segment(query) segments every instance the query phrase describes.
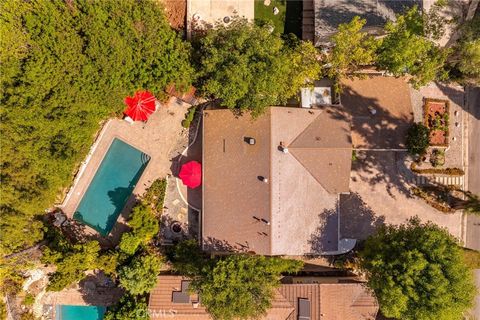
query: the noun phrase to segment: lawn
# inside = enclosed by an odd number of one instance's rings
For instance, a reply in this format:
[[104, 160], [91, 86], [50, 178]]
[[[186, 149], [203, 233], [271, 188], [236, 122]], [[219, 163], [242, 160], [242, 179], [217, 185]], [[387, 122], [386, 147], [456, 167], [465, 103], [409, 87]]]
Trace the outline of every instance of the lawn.
[[[287, 4], [287, 0], [272, 0], [269, 6], [264, 6], [264, 0], [255, 0], [255, 6], [254, 17], [257, 22], [271, 21], [273, 23], [275, 32], [283, 33], [284, 31], [286, 12]], [[275, 7], [279, 8], [279, 13], [275, 16], [272, 9]]]

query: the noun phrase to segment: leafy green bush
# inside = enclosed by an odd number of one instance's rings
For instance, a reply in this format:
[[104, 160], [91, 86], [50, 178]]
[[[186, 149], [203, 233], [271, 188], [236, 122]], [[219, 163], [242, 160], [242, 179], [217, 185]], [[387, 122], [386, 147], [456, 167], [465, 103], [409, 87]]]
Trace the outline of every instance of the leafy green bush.
[[406, 144], [409, 153], [413, 155], [417, 154], [422, 155], [424, 154], [429, 145], [429, 137], [430, 131], [427, 127], [420, 123], [414, 123], [409, 129], [407, 133]]
[[451, 236], [448, 231], [430, 222], [422, 224], [418, 218], [413, 218], [408, 223], [398, 226], [385, 226], [380, 228], [377, 233], [367, 239], [364, 248], [361, 252], [361, 265], [367, 275], [369, 287], [374, 291], [377, 298], [383, 315], [389, 318], [409, 320], [452, 319], [463, 319], [462, 314], [472, 306], [476, 291], [471, 270], [466, 266], [456, 239]]
[[23, 304], [23, 305], [28, 306], [32, 306], [34, 304], [35, 300], [35, 296], [33, 294], [29, 293], [24, 297]]
[[138, 256], [132, 259], [130, 263], [121, 267], [119, 273], [120, 285], [131, 294], [140, 295], [148, 292], [155, 286], [160, 269], [162, 265], [162, 260], [156, 254], [148, 254], [143, 256]]
[[196, 109], [196, 107], [194, 106], [192, 107], [190, 107], [186, 115], [184, 120], [182, 120], [182, 125], [184, 128], [188, 128], [190, 127], [195, 115]]
[[175, 83], [178, 88], [186, 87], [195, 74], [189, 62], [190, 48], [169, 26], [159, 1], [140, 0], [66, 1], [32, 1], [14, 0], [0, 2], [0, 62], [0, 105], [0, 134], [2, 138], [2, 151], [0, 155], [0, 166], [2, 170], [2, 182], [0, 186], [0, 250], [5, 254], [24, 248], [41, 239], [41, 224], [34, 222], [33, 217], [52, 205], [59, 193], [71, 183], [75, 167], [86, 155], [102, 120], [120, 113], [124, 109], [123, 98], [139, 89], [148, 89], [160, 96], [168, 84]]
[[220, 25], [208, 31], [206, 36], [200, 40], [198, 65], [200, 77], [198, 86], [202, 92], [208, 96], [220, 99], [223, 106], [242, 111], [251, 111], [254, 116], [261, 114], [267, 106], [283, 104], [290, 98], [298, 93], [299, 89], [309, 80], [317, 79], [321, 69], [317, 59], [317, 51], [311, 43], [294, 41], [285, 42], [279, 33], [271, 33], [268, 26], [260, 26], [252, 24], [243, 19], [235, 19], [228, 25]]
[[147, 204], [153, 206], [154, 210], [157, 215], [162, 213], [163, 211], [167, 185], [167, 178], [162, 178], [154, 181], [145, 194], [142, 201]]

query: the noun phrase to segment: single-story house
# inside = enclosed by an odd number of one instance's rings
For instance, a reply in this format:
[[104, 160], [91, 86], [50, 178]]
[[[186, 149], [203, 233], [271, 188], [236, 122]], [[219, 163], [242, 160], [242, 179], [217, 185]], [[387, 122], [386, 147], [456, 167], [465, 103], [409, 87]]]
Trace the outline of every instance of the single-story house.
[[207, 110], [203, 111], [203, 208], [201, 218], [201, 232], [203, 250], [223, 253], [235, 251], [272, 255], [336, 254], [353, 249], [355, 239], [339, 239], [338, 228], [339, 224], [337, 211], [339, 194], [349, 192], [352, 149], [350, 122], [349, 116], [339, 107], [327, 107], [314, 109], [279, 107], [271, 107], [255, 120], [249, 114], [239, 115], [227, 109]]
[[[362, 282], [344, 282], [339, 279], [335, 282], [323, 283], [321, 277], [304, 279], [299, 277], [288, 283], [282, 283], [280, 287], [276, 289], [272, 304], [266, 315], [259, 319], [271, 320], [374, 320], [378, 312], [378, 304], [375, 298]], [[151, 319], [159, 319], [168, 318], [174, 320], [211, 320], [212, 318], [201, 302], [201, 298], [198, 294], [192, 293], [189, 289], [190, 279], [181, 276], [169, 275], [160, 275], [156, 287], [151, 291], [149, 301], [149, 311]]]

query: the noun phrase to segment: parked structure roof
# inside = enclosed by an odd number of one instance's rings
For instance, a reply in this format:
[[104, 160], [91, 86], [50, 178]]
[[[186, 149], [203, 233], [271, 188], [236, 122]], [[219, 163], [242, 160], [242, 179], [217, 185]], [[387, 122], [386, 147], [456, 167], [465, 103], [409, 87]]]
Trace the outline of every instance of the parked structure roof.
[[[351, 145], [349, 116], [339, 107], [315, 109], [272, 107], [256, 120], [247, 115], [239, 116], [228, 110], [204, 110], [203, 135], [203, 195], [202, 230], [205, 249], [216, 251], [246, 251], [269, 255], [299, 255], [316, 252], [311, 243], [311, 237], [323, 222], [318, 216], [328, 210], [336, 211], [337, 194], [349, 191], [352, 146]], [[338, 242], [338, 233], [335, 228], [335, 235], [327, 242]], [[254, 144], [249, 143], [250, 138], [254, 139]]]

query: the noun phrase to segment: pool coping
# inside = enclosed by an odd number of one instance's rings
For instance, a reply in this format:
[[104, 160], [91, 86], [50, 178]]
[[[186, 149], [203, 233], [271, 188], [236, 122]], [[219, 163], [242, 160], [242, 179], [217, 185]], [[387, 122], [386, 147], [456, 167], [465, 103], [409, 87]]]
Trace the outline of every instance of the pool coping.
[[[104, 238], [108, 238], [117, 223], [121, 213], [118, 215], [112, 228], [108, 234], [104, 235], [89, 225], [82, 221], [75, 219], [74, 216], [85, 194], [97, 173], [115, 139], [117, 139], [143, 153], [149, 157], [149, 161], [142, 171], [142, 175], [140, 176], [139, 181], [149, 165], [150, 164], [151, 156], [144, 148], [140, 147], [134, 143], [129, 142], [117, 134], [112, 134], [108, 141], [106, 143], [105, 151], [100, 156], [98, 164], [92, 171], [91, 177], [87, 180], [87, 186], [80, 196], [80, 199], [73, 208], [71, 218], [92, 230], [97, 234]], [[85, 173], [88, 165], [99, 145], [109, 125], [116, 118], [112, 118], [106, 121], [108, 122], [102, 128], [100, 133], [92, 145], [90, 150], [82, 164], [62, 204], [56, 206], [61, 209], [65, 207], [77, 185]], [[128, 199], [122, 210], [123, 211], [128, 203]]]

